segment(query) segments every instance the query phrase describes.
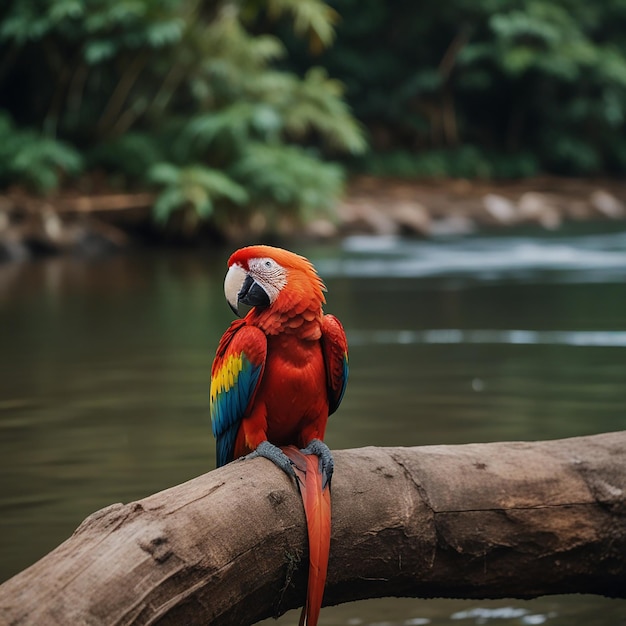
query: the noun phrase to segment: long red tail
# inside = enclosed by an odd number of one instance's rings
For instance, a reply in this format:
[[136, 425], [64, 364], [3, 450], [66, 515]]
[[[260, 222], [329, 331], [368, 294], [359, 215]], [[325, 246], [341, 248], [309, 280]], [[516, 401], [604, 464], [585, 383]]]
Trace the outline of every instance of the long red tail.
[[307, 523], [309, 546], [309, 573], [306, 602], [303, 608], [300, 620], [300, 626], [316, 626], [318, 621], [322, 603], [326, 579], [330, 546], [331, 516], [331, 506], [330, 489], [328, 485], [322, 490], [322, 476], [319, 470], [319, 458], [314, 455], [305, 455], [294, 446], [287, 446], [282, 449], [294, 464], [305, 512]]

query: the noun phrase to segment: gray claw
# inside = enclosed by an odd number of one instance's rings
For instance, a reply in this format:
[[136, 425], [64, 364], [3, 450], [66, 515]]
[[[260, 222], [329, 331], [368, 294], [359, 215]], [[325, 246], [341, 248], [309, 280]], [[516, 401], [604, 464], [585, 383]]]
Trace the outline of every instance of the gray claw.
[[284, 471], [287, 475], [295, 479], [296, 476], [290, 460], [281, 449], [267, 441], [263, 441], [255, 450], [244, 458], [249, 459], [259, 457], [267, 458], [271, 461], [278, 467]]
[[313, 454], [319, 457], [319, 466], [322, 477], [322, 488], [324, 489], [331, 481], [334, 469], [334, 461], [329, 448], [325, 443], [318, 439], [312, 439], [306, 447], [300, 451], [304, 454]]

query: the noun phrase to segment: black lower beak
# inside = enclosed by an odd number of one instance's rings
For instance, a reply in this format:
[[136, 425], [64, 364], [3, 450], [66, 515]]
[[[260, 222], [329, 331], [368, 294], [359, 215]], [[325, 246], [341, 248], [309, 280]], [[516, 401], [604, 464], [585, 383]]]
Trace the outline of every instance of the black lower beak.
[[261, 286], [253, 280], [251, 276], [247, 276], [238, 295], [238, 302], [239, 302], [252, 307], [265, 307], [269, 306], [270, 302], [269, 296]]

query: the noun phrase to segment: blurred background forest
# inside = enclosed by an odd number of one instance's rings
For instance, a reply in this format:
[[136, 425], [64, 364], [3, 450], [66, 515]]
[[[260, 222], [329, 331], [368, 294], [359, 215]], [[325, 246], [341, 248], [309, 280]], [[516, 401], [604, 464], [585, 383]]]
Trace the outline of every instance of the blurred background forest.
[[443, 3], [407, 3], [396, 0], [253, 0], [210, 2], [198, 0], [9, 0], [0, 9], [0, 187], [47, 195], [69, 191], [84, 194], [145, 190], [154, 191], [153, 214], [157, 221], [193, 232], [204, 221], [219, 231], [262, 212], [264, 228], [271, 231], [282, 214], [306, 220], [333, 211], [347, 175], [357, 173], [421, 179], [444, 178], [510, 179], [545, 174], [622, 177], [626, 171], [626, 2], [614, 0], [591, 4], [577, 0], [453, 0]]

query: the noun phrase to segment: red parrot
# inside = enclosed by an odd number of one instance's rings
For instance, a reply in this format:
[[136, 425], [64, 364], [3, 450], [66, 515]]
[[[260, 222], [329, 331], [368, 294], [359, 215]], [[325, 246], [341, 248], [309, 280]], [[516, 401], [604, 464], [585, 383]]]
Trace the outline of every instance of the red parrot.
[[309, 540], [309, 578], [306, 602], [300, 622], [315, 626], [320, 612], [325, 582], [330, 542], [330, 483], [333, 471], [332, 455], [323, 440], [328, 418], [338, 407], [344, 394], [348, 376], [347, 339], [338, 318], [323, 313], [325, 286], [311, 263], [306, 258], [280, 248], [258, 245], [240, 249], [230, 257], [224, 287], [226, 299], [237, 316], [240, 302], [251, 307], [246, 316], [233, 322], [221, 338], [212, 367], [210, 401], [213, 433], [216, 439], [218, 467], [240, 457], [262, 456], [271, 460], [299, 483], [307, 520]]

